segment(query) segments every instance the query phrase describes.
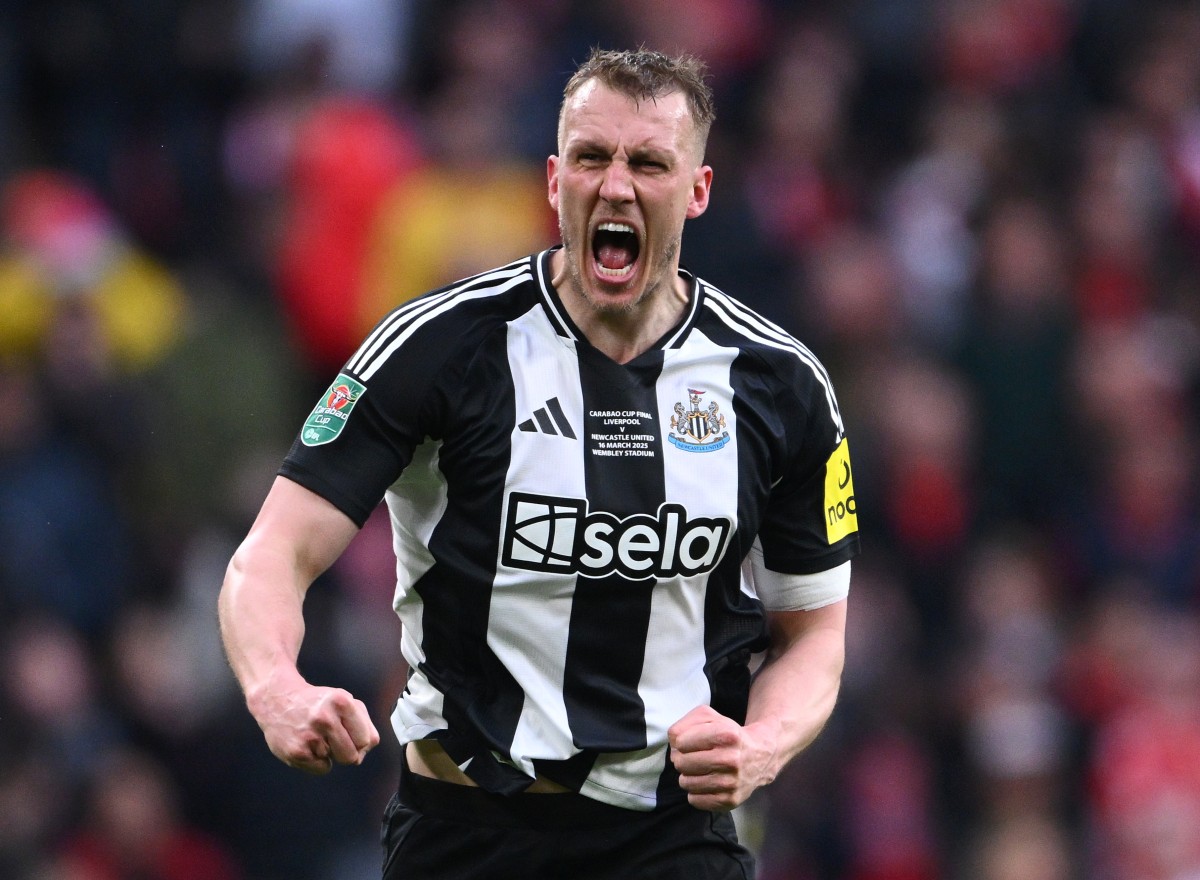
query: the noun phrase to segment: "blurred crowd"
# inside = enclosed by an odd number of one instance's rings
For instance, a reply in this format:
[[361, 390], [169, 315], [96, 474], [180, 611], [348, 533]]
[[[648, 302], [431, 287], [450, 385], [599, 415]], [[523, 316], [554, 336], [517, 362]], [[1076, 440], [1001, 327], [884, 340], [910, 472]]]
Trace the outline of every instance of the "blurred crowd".
[[683, 263], [798, 335], [834, 374], [853, 449], [865, 554], [855, 562], [846, 675], [839, 708], [818, 742], [738, 813], [743, 832], [761, 856], [761, 880], [1196, 880], [1200, 858], [1200, 6], [1163, 0], [609, 0], [9, 0], [0, 11], [0, 875], [11, 880], [355, 880], [379, 876], [378, 820], [398, 770], [386, 719], [405, 674], [390, 606], [393, 572], [386, 520], [376, 516], [309, 596], [302, 667], [313, 682], [344, 686], [366, 700], [385, 740], [362, 767], [315, 779], [287, 769], [269, 755], [224, 663], [215, 626], [215, 597], [226, 565], [315, 396], [376, 318], [402, 299], [554, 242], [544, 174], [564, 78], [592, 45], [695, 51], [710, 64], [719, 109], [708, 160], [715, 170], [712, 207], [685, 232]]

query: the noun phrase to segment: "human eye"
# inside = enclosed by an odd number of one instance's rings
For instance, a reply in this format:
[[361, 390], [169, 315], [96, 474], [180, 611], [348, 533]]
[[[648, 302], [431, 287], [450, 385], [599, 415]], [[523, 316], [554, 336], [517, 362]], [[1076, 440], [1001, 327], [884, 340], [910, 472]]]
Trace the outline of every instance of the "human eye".
[[605, 153], [597, 148], [591, 147], [584, 147], [577, 149], [574, 153], [575, 162], [585, 166], [594, 166], [602, 164], [607, 161], [607, 157]]
[[644, 156], [633, 159], [631, 164], [640, 170], [650, 173], [659, 173], [669, 170], [669, 166], [667, 162], [657, 157]]

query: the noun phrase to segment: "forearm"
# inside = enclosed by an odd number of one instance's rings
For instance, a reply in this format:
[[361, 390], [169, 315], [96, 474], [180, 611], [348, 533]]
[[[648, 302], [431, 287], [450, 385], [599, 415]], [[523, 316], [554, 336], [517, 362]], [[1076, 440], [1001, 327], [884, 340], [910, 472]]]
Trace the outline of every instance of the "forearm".
[[773, 781], [786, 764], [813, 741], [831, 715], [838, 693], [844, 659], [845, 599], [815, 610], [775, 612], [770, 615], [772, 646], [751, 687], [745, 725], [721, 715], [707, 704], [697, 706], [668, 730], [672, 761], [691, 805], [708, 810], [729, 810], [744, 802], [756, 789]]
[[334, 764], [357, 764], [380, 739], [364, 704], [342, 689], [311, 685], [298, 673], [297, 662], [304, 633], [303, 601], [312, 582], [333, 563], [357, 532], [357, 525], [327, 501], [285, 478], [277, 478], [252, 528], [230, 562], [217, 603], [220, 628], [228, 660], [246, 696], [247, 706], [261, 728], [271, 752], [290, 766], [312, 773], [327, 773]]
[[816, 738], [832, 714], [839, 692], [845, 654], [844, 637], [844, 610], [831, 609], [826, 615], [831, 620], [813, 626], [791, 639], [775, 644], [751, 686], [746, 723], [747, 732], [764, 744], [771, 754], [764, 768], [771, 779]]
[[303, 602], [306, 592], [315, 579], [333, 563], [357, 532], [355, 524], [328, 502], [282, 476], [275, 481], [253, 526], [229, 563], [218, 603], [220, 629], [228, 660], [253, 709], [260, 692], [271, 685], [278, 689], [303, 681], [295, 668], [304, 634]]
[[296, 664], [304, 631], [302, 608], [304, 594], [311, 580], [307, 572], [288, 563], [289, 556], [258, 550], [250, 552], [239, 551], [231, 562], [218, 604], [222, 635], [230, 663], [246, 695], [247, 706], [262, 729], [271, 752], [290, 766], [315, 774], [327, 773], [335, 763], [358, 764], [380, 739], [364, 704], [342, 689], [310, 685], [299, 673]]
[[293, 563], [279, 553], [254, 548], [249, 542], [241, 547], [230, 562], [218, 601], [218, 607], [221, 635], [230, 665], [250, 704], [273, 682], [278, 684], [291, 677], [299, 678], [296, 663], [304, 634], [303, 599], [307, 584]]

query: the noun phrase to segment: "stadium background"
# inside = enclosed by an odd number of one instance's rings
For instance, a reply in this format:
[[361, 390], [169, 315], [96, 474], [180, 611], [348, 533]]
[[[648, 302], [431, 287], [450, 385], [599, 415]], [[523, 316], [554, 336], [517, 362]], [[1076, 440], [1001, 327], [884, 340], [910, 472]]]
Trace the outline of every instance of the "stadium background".
[[[718, 100], [713, 207], [685, 235], [684, 263], [797, 333], [836, 377], [853, 449], [865, 554], [856, 565], [844, 696], [822, 739], [740, 815], [769, 880], [1180, 880], [1200, 874], [1200, 423], [1200, 12], [1194, 3], [1122, 0], [687, 0], [411, 2], [380, 0], [9, 0], [0, 15], [0, 875], [13, 880], [353, 880], [378, 876], [377, 819], [395, 777], [396, 750], [387, 739], [362, 768], [315, 779], [286, 770], [269, 755], [222, 662], [213, 609], [224, 566], [316, 394], [394, 290], [411, 294], [553, 240], [543, 181], [563, 78], [592, 44], [690, 49], [710, 61]], [[375, 518], [310, 596], [304, 666], [313, 680], [346, 685], [367, 701], [381, 728], [402, 677], [390, 600], [386, 524]]]

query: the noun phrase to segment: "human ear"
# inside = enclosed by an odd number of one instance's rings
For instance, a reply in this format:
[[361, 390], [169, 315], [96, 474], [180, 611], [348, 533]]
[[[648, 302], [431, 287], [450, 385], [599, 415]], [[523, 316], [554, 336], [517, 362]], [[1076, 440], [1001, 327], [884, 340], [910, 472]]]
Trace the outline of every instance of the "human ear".
[[557, 211], [558, 209], [558, 156], [550, 155], [547, 160], [548, 200], [552, 208]]
[[687, 218], [691, 219], [699, 216], [705, 212], [709, 201], [713, 172], [710, 166], [699, 166], [694, 173], [691, 195], [689, 201], [687, 213]]

